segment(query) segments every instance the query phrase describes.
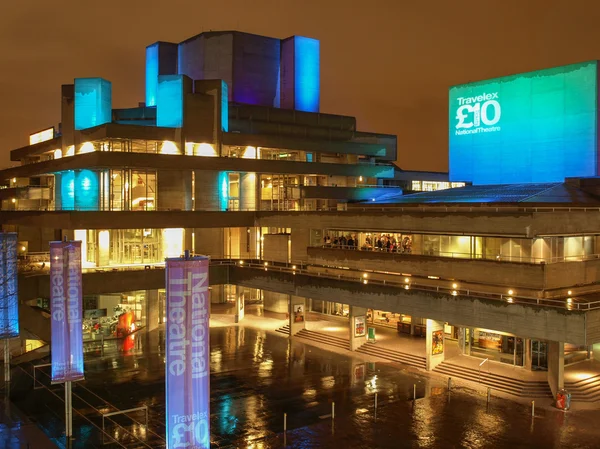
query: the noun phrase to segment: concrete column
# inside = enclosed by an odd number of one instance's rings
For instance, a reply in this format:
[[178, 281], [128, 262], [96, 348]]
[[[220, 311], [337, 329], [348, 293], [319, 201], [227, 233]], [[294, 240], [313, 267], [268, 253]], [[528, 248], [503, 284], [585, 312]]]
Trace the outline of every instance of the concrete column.
[[257, 187], [257, 177], [256, 173], [240, 173], [240, 191], [239, 195], [240, 209], [243, 210], [256, 210], [257, 202], [257, 197], [256, 193]]
[[524, 359], [524, 368], [531, 371], [532, 369], [532, 364], [531, 343], [531, 339], [524, 339], [524, 343], [523, 347], [524, 355], [523, 353]]
[[159, 303], [159, 297], [157, 288], [152, 290], [146, 290], [147, 310], [146, 317], [147, 315], [147, 321], [146, 325], [148, 331], [154, 330], [158, 327], [160, 318]]
[[367, 308], [350, 306], [349, 317], [349, 324], [350, 350], [354, 351], [367, 342], [367, 329], [366, 318]]
[[308, 261], [307, 248], [310, 243], [310, 229], [306, 228], [300, 228], [298, 229], [293, 229], [291, 236], [291, 262]]
[[224, 240], [224, 230], [221, 228], [195, 228], [194, 231], [195, 236], [194, 241], [194, 250], [195, 254], [200, 254], [209, 255], [214, 258], [223, 258], [225, 245]]
[[239, 323], [244, 318], [245, 314], [245, 300], [244, 295], [242, 291], [242, 287], [236, 286], [236, 306], [235, 323]]
[[306, 317], [306, 299], [301, 297], [293, 296], [289, 296], [289, 317], [290, 337], [296, 334], [303, 329], [305, 329]]
[[458, 330], [458, 343], [459, 353], [463, 355], [466, 354], [466, 349], [467, 351], [466, 344], [466, 329], [463, 327], [459, 327]]
[[271, 312], [285, 314], [289, 314], [288, 305], [289, 300], [288, 295], [283, 294], [264, 290], [263, 305], [263, 310]]
[[228, 180], [226, 172], [210, 171], [194, 171], [194, 188], [195, 210], [212, 210], [223, 211], [227, 208], [228, 188]]
[[548, 352], [547, 356], [548, 366], [548, 382], [554, 397], [556, 393], [564, 387], [564, 342], [549, 341], [548, 344]]
[[445, 355], [445, 351], [444, 322], [427, 319], [426, 322], [426, 369], [429, 371], [434, 369], [438, 365], [444, 361]]
[[157, 174], [157, 206], [159, 210], [191, 210], [191, 171], [177, 170], [160, 170]]
[[210, 300], [211, 304], [216, 304], [225, 303], [226, 301], [225, 296], [224, 298], [225, 286], [223, 285], [215, 285], [211, 287], [210, 292]]

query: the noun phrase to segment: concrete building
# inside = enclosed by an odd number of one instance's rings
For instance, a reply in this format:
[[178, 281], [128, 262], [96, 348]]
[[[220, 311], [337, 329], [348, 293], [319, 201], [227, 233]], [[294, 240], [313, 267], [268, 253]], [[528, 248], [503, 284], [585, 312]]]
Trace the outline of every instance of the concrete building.
[[[160, 42], [147, 47], [146, 103], [130, 109], [112, 109], [111, 82], [98, 78], [78, 79], [61, 89], [61, 125], [30, 135], [30, 145], [11, 151], [11, 159], [21, 164], [0, 172], [6, 188], [0, 190], [2, 229], [19, 233], [23, 275], [30, 276], [20, 286], [22, 327], [48, 341], [50, 324], [30, 304], [44, 307], [50, 292], [45, 267], [49, 241], [66, 238], [82, 240], [87, 337], [92, 338], [97, 323], [109, 325], [112, 314], [130, 308], [139, 325], [153, 328], [164, 322], [164, 257], [180, 256], [185, 249], [211, 256], [212, 302], [235, 302], [237, 321], [244, 320], [244, 305], [258, 300], [265, 310], [288, 317], [291, 337], [306, 329], [305, 313], [316, 313], [345, 322], [348, 350], [364, 350], [369, 327], [388, 327], [414, 338], [395, 342], [395, 350], [406, 356], [416, 347], [415, 364], [431, 371], [444, 365], [450, 344], [467, 360], [490, 360], [528, 372], [541, 370], [554, 393], [565, 385], [565, 365], [581, 360], [591, 366], [600, 355], [600, 310], [598, 306], [600, 181], [581, 177], [579, 162], [560, 172], [571, 179], [556, 181], [536, 174], [537, 183], [487, 185], [470, 158], [464, 185], [456, 175], [402, 171], [393, 164], [397, 157], [396, 136], [360, 131], [355, 118], [319, 112], [319, 41], [297, 36], [282, 40], [236, 32], [209, 32], [177, 44]], [[498, 132], [499, 113], [488, 104], [485, 109], [482, 139]], [[463, 134], [471, 143], [449, 148], [455, 165], [470, 146], [482, 147], [477, 135]], [[427, 191], [405, 196], [405, 191]]]

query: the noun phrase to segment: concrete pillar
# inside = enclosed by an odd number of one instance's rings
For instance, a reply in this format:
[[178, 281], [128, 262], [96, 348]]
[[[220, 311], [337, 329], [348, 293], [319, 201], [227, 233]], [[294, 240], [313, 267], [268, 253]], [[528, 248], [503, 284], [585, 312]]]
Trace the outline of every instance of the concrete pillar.
[[459, 327], [458, 330], [458, 342], [459, 354], [465, 355], [467, 350], [466, 345], [467, 344], [466, 339], [466, 329], [463, 327]]
[[289, 317], [290, 337], [296, 334], [303, 329], [305, 329], [306, 317], [306, 299], [301, 297], [293, 296], [289, 296]]
[[554, 397], [556, 393], [564, 387], [564, 342], [549, 341], [548, 344], [548, 352], [547, 356], [548, 364], [548, 382]]
[[349, 334], [350, 338], [350, 350], [354, 351], [367, 342], [367, 331], [366, 318], [367, 308], [350, 306], [349, 315], [349, 322], [350, 330]]
[[310, 245], [310, 229], [306, 228], [301, 228], [297, 229], [293, 229], [291, 235], [291, 261], [293, 262], [308, 261], [307, 247]]
[[257, 177], [256, 173], [250, 172], [252, 173], [240, 173], [240, 191], [239, 195], [240, 210], [256, 210], [257, 202]]
[[426, 369], [429, 371], [434, 369], [438, 365], [444, 361], [445, 353], [444, 322], [427, 319], [426, 322]]
[[210, 210], [223, 211], [227, 209], [228, 195], [228, 178], [226, 172], [210, 171], [194, 171], [194, 192], [195, 210]]
[[263, 305], [263, 310], [272, 312], [276, 313], [287, 314], [289, 313], [288, 308], [288, 295], [283, 294], [264, 290]]
[[157, 174], [157, 204], [158, 210], [191, 210], [192, 201], [191, 200], [191, 171], [177, 170], [160, 170]]
[[245, 300], [243, 292], [241, 287], [237, 286], [235, 286], [236, 292], [236, 307], [235, 322], [238, 323], [244, 318], [245, 314]]
[[223, 258], [225, 245], [224, 240], [224, 230], [221, 228], [194, 228], [194, 250], [195, 254], [209, 255], [213, 258]]
[[523, 353], [524, 359], [524, 368], [531, 371], [532, 369], [532, 364], [531, 343], [531, 339], [524, 339], [524, 343], [523, 347], [524, 355]]
[[147, 318], [147, 322], [146, 324], [148, 331], [154, 330], [158, 327], [160, 319], [159, 300], [159, 296], [157, 288], [152, 290], [146, 290], [147, 312], [146, 314]]
[[223, 285], [215, 285], [210, 288], [210, 300], [211, 304], [217, 304], [224, 303], [226, 302], [225, 293], [225, 286]]

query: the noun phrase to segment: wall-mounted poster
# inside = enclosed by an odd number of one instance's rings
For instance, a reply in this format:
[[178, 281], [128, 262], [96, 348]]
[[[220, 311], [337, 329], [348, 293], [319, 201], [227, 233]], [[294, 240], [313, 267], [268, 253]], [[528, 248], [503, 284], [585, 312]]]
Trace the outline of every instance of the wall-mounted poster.
[[304, 305], [302, 304], [298, 304], [293, 306], [294, 322], [298, 323], [299, 322], [303, 322], [304, 320]]
[[366, 317], [364, 316], [356, 316], [355, 318], [354, 316], [354, 321], [355, 337], [362, 337], [366, 335]]
[[438, 355], [443, 353], [444, 349], [444, 334], [443, 330], [432, 331], [432, 355]]

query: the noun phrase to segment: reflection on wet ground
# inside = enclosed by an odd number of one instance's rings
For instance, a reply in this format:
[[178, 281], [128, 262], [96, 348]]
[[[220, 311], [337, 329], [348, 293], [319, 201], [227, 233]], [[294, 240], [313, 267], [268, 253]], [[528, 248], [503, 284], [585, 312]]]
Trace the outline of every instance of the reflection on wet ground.
[[[600, 417], [599, 411], [563, 412], [538, 408], [532, 420], [529, 407], [494, 397], [490, 408], [486, 407], [486, 397], [469, 390], [457, 388], [448, 396], [443, 379], [434, 379], [382, 363], [363, 363], [361, 358], [329, 352], [264, 331], [241, 327], [211, 328], [211, 425], [213, 446], [270, 448], [286, 446], [298, 448], [330, 447], [351, 448], [510, 448], [529, 447], [552, 448], [600, 448], [600, 431], [595, 423]], [[128, 351], [89, 357], [86, 363], [86, 380], [73, 388], [75, 438], [72, 448], [114, 447], [164, 448], [164, 336], [161, 330], [136, 335], [128, 345]], [[49, 386], [47, 371], [38, 368], [36, 375], [48, 389], [32, 389], [31, 367], [26, 367], [27, 372], [16, 367], [11, 392], [13, 401], [64, 447], [64, 417], [63, 390], [61, 386]], [[101, 413], [143, 406], [149, 406], [149, 427], [145, 428], [145, 413], [141, 411], [107, 420], [103, 446]], [[417, 401], [411, 401], [413, 384], [417, 385]], [[287, 413], [287, 435], [283, 434], [284, 413]], [[335, 421], [331, 417], [331, 402], [335, 402]], [[375, 411], [375, 392], [379, 406]]]

